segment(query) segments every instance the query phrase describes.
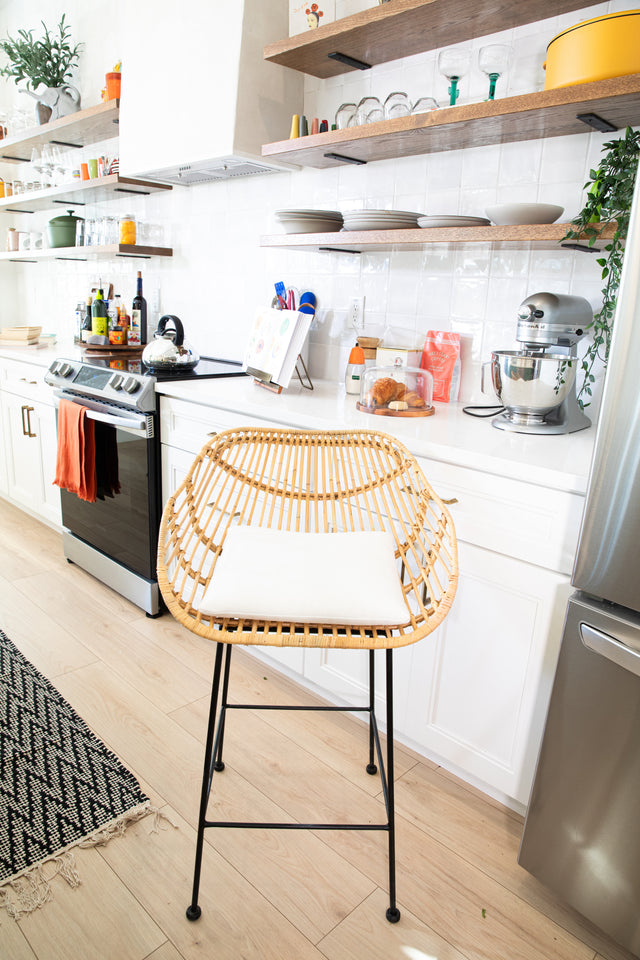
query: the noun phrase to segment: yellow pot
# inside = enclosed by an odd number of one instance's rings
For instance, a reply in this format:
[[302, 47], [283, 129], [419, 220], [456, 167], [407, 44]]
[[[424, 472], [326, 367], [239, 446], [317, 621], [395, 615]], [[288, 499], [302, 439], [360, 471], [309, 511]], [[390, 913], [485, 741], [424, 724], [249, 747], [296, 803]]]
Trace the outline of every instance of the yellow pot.
[[555, 36], [547, 46], [545, 89], [549, 89], [588, 82], [640, 72], [640, 10], [634, 9], [606, 15], [578, 23]]

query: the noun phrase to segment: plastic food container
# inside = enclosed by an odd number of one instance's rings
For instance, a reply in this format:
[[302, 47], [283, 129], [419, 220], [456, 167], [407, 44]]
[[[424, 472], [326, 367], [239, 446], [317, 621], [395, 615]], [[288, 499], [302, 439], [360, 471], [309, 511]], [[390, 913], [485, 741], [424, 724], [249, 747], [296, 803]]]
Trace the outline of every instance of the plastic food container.
[[631, 74], [640, 72], [640, 10], [633, 9], [606, 15], [581, 22], [565, 30], [553, 38], [547, 47], [545, 90]]
[[367, 367], [361, 379], [360, 399], [356, 405], [358, 410], [371, 414], [395, 417], [424, 417], [432, 415], [435, 411], [432, 403], [433, 391], [433, 378], [430, 372], [417, 367], [393, 366], [376, 366]]

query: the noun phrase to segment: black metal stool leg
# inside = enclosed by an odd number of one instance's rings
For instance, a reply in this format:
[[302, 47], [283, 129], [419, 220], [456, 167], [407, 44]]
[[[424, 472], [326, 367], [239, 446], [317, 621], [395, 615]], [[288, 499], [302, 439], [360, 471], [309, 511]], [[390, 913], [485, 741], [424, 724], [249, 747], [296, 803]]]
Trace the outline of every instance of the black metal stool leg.
[[201, 909], [198, 903], [198, 899], [206, 815], [211, 784], [213, 751], [214, 745], [216, 718], [223, 650], [224, 644], [218, 643], [217, 645], [208, 724], [206, 740], [204, 765], [197, 837], [192, 897], [191, 905], [186, 909], [186, 917], [193, 922], [201, 916]]
[[375, 746], [373, 720], [375, 705], [375, 652], [373, 649], [369, 651], [369, 762], [366, 768], [366, 772], [371, 775], [377, 774], [377, 767], [374, 761]]
[[217, 751], [213, 768], [216, 772], [221, 772], [225, 767], [222, 757], [228, 693], [232, 644], [227, 644], [224, 671], [221, 707], [220, 728]]
[[387, 745], [387, 782], [389, 833], [389, 891], [390, 905], [386, 912], [386, 917], [389, 922], [394, 923], [398, 922], [401, 915], [396, 905], [395, 849], [395, 820], [394, 797], [394, 755], [393, 732], [393, 649], [386, 649], [386, 681]]

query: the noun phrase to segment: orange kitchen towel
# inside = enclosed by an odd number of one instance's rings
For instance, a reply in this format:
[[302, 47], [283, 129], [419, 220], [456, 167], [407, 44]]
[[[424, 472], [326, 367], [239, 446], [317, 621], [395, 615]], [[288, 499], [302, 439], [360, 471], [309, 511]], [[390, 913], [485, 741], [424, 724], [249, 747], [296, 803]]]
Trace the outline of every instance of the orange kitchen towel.
[[87, 418], [87, 407], [61, 398], [58, 410], [58, 428], [56, 474], [53, 483], [75, 494], [81, 499], [91, 502], [96, 502], [96, 475], [94, 421]]

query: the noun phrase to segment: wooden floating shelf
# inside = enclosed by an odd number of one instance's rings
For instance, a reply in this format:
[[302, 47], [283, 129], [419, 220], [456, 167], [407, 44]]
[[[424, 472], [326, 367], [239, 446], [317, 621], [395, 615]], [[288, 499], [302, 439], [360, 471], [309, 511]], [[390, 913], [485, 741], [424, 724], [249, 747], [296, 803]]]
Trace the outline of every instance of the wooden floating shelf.
[[55, 205], [72, 207], [134, 195], [144, 196], [154, 192], [173, 189], [170, 185], [123, 177], [114, 174], [103, 177], [87, 180], [20, 194], [0, 200], [0, 212], [18, 213], [31, 213], [45, 209], [49, 210]]
[[8, 137], [0, 141], [0, 162], [30, 162], [32, 148], [49, 143], [78, 148], [118, 136], [119, 110], [119, 100], [111, 100], [86, 109], [81, 110], [57, 120], [28, 129], [18, 135]]
[[279, 159], [302, 166], [329, 168], [347, 162], [358, 163], [504, 143], [584, 133], [592, 129], [579, 115], [596, 115], [617, 129], [640, 125], [640, 73], [626, 76], [501, 99], [438, 109], [425, 114], [395, 119], [263, 145], [262, 153], [265, 158]]
[[[419, 249], [431, 244], [444, 243], [494, 243], [529, 244], [536, 249], [556, 249], [571, 227], [570, 223], [506, 226], [454, 227], [400, 230], [343, 231], [321, 234], [290, 234], [265, 236], [261, 237], [261, 247], [282, 247], [305, 251], [320, 251], [355, 253], [364, 253], [372, 251], [395, 251]], [[588, 248], [588, 239], [582, 241], [567, 241], [570, 249], [575, 249], [575, 245], [584, 250], [593, 252], [601, 248], [597, 241], [593, 248]], [[615, 224], [606, 224], [600, 237], [604, 241], [609, 239], [615, 231]]]
[[0, 260], [30, 262], [38, 262], [42, 260], [65, 260], [82, 261], [120, 257], [142, 258], [147, 259], [153, 257], [173, 257], [173, 248], [168, 248], [118, 244], [105, 245], [51, 248], [39, 250], [24, 250], [0, 253]]
[[320, 78], [327, 78], [358, 68], [328, 57], [336, 52], [371, 66], [487, 35], [582, 8], [585, 4], [580, 0], [521, 0], [512, 4], [498, 3], [493, 0], [395, 0], [272, 44], [264, 48], [265, 59]]

